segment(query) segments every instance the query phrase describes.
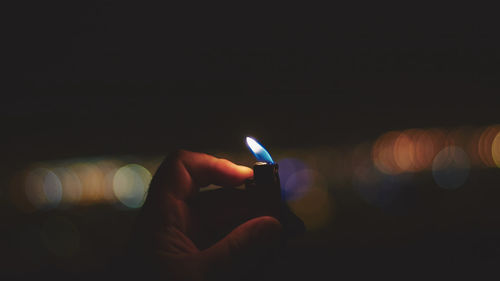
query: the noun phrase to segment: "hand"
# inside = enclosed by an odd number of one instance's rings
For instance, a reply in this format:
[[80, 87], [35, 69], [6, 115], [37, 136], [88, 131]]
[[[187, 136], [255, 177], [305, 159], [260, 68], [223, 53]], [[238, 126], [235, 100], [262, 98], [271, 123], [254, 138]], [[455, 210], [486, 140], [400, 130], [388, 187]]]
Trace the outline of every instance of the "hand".
[[[229, 278], [233, 280], [239, 277], [243, 277], [253, 267], [279, 245], [281, 225], [275, 218], [266, 216], [254, 218], [238, 226], [224, 238], [206, 249], [200, 250], [193, 241], [193, 237], [203, 235], [203, 233], [196, 233], [197, 228], [197, 222], [193, 217], [191, 208], [188, 203], [198, 192], [200, 188], [210, 184], [214, 184], [226, 187], [242, 185], [244, 180], [253, 176], [253, 170], [247, 167], [237, 165], [225, 159], [219, 159], [206, 154], [190, 152], [181, 150], [167, 157], [158, 169], [152, 180], [147, 197], [136, 226], [134, 245], [136, 257], [146, 262], [159, 278], [166, 280], [197, 280]], [[216, 206], [225, 207], [221, 204]]]

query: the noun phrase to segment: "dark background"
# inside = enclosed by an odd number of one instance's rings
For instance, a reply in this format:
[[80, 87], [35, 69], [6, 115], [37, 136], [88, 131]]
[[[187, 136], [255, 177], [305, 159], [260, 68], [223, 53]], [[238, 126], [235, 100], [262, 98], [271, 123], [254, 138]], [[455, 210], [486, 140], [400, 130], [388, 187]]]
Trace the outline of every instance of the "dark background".
[[[6, 65], [8, 71], [2, 111], [8, 145], [3, 147], [17, 158], [21, 154], [46, 158], [66, 154], [97, 154], [105, 152], [143, 152], [144, 148], [133, 143], [148, 143], [146, 148], [155, 151], [172, 146], [227, 146], [248, 131], [263, 134], [263, 138], [295, 145], [329, 143], [356, 135], [367, 135], [394, 128], [494, 123], [498, 89], [499, 43], [493, 10], [485, 7], [434, 4], [430, 6], [414, 3], [397, 4], [393, 3], [337, 2], [330, 6], [298, 5], [260, 5], [170, 4], [158, 2], [143, 4], [126, 1], [50, 1], [42, 3], [34, 1], [17, 6], [7, 18]], [[53, 151], [39, 149], [56, 144]], [[285, 128], [276, 131], [276, 122]], [[119, 141], [124, 133], [128, 141]]]
[[[239, 149], [243, 135], [252, 134], [264, 140], [268, 146], [306, 149], [321, 145], [341, 145], [371, 139], [388, 130], [416, 127], [481, 126], [499, 122], [500, 56], [495, 8], [444, 3], [425, 6], [418, 2], [391, 3], [351, 2], [333, 2], [330, 6], [300, 5], [185, 3], [114, 1], [32, 1], [7, 8], [3, 45], [7, 48], [3, 65], [7, 71], [0, 107], [2, 135], [2, 180], [4, 185], [12, 172], [29, 162], [89, 156], [135, 154], [160, 156], [178, 147], [200, 151]], [[439, 198], [453, 201], [457, 211], [466, 205], [467, 220], [462, 221], [463, 213], [442, 211], [435, 192], [424, 192], [422, 204], [430, 204], [439, 215], [428, 210], [415, 217], [395, 218], [364, 209], [348, 194], [337, 194], [347, 203], [343, 219], [323, 236], [309, 239], [297, 251], [303, 276], [318, 277], [320, 272], [334, 276], [340, 272], [347, 275], [369, 268], [379, 273], [409, 267], [413, 273], [421, 266], [426, 269], [439, 269], [446, 274], [464, 268], [492, 268], [500, 259], [497, 220], [498, 172], [489, 170], [484, 174], [472, 174], [468, 189], [451, 199], [437, 191]], [[5, 206], [4, 219], [15, 224], [16, 216]], [[382, 223], [371, 228], [355, 227], [378, 220]], [[458, 222], [443, 230], [435, 227], [449, 221]], [[101, 216], [98, 209], [89, 211], [88, 217]], [[132, 222], [131, 217], [122, 223], [126, 227]], [[49, 267], [44, 274], [53, 274], [55, 270]], [[77, 267], [76, 272], [95, 270]], [[121, 217], [108, 212], [109, 219]], [[15, 268], [14, 275], [25, 270]], [[309, 261], [305, 256], [318, 257]]]

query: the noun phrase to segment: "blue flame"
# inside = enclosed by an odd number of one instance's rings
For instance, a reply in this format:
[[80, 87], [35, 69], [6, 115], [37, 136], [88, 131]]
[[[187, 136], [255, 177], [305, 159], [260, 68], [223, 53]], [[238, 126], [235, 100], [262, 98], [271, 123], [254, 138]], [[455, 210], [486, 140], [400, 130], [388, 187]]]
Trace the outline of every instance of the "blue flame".
[[265, 162], [267, 163], [274, 164], [274, 162], [267, 150], [258, 142], [254, 139], [250, 137], [247, 137], [246, 140], [247, 145], [252, 153], [256, 157], [257, 161]]

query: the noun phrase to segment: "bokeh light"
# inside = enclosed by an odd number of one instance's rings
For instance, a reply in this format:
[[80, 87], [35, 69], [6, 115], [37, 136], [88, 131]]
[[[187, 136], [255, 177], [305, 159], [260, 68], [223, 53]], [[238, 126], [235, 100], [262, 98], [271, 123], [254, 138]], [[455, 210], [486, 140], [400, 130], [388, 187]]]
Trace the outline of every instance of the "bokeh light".
[[101, 175], [102, 175], [100, 183], [99, 181], [100, 191], [100, 195], [102, 196], [101, 201], [111, 203], [116, 201], [117, 199], [114, 194], [113, 185], [114, 176], [116, 172], [121, 165], [118, 161], [110, 160], [101, 160], [96, 163], [97, 168], [101, 171]]
[[82, 194], [82, 185], [79, 178], [75, 172], [71, 168], [59, 167], [54, 169], [54, 171], [59, 177], [61, 181], [63, 189], [61, 207], [66, 208], [70, 206], [78, 204], [81, 198]]
[[122, 204], [130, 208], [138, 208], [142, 206], [145, 199], [145, 195], [152, 177], [150, 172], [142, 166], [137, 164], [128, 164], [118, 169], [115, 174], [113, 180], [113, 190], [116, 197]]
[[399, 134], [399, 136], [395, 139], [393, 148], [394, 160], [397, 166], [400, 171], [414, 171], [416, 166], [415, 163], [415, 144], [413, 139], [410, 137], [417, 133], [413, 131], [406, 131], [408, 132], [403, 132]]
[[397, 174], [402, 171], [397, 164], [395, 159], [394, 150], [394, 146], [396, 141], [400, 135], [400, 132], [395, 131], [391, 131], [384, 134], [380, 137], [376, 141], [373, 146], [372, 153], [372, 159], [374, 164], [378, 170], [386, 174]]
[[500, 132], [498, 132], [494, 139], [492, 143], [492, 157], [496, 165], [500, 168]]
[[291, 201], [299, 199], [305, 195], [312, 184], [313, 180], [313, 175], [311, 174], [311, 170], [307, 169], [302, 169], [304, 170], [297, 171], [292, 174], [288, 178], [284, 183], [283, 187], [284, 197], [286, 201]]
[[40, 168], [36, 168], [28, 173], [25, 182], [25, 191], [26, 197], [32, 205], [37, 209], [41, 209], [46, 204], [46, 200], [45, 195], [43, 191], [43, 184], [44, 178], [48, 171], [47, 169]]
[[62, 189], [62, 184], [60, 180], [54, 172], [50, 171], [45, 175], [43, 185], [43, 189], [47, 202], [50, 207], [55, 207], [61, 202], [63, 190]]
[[414, 131], [413, 137], [415, 146], [415, 156], [414, 160], [415, 170], [419, 171], [430, 168], [434, 157], [441, 149], [444, 145], [445, 141], [445, 136], [443, 132], [439, 130], [433, 129], [428, 130], [418, 130]]
[[[356, 144], [348, 144], [337, 146], [320, 146], [315, 148], [272, 151], [278, 160], [283, 195], [286, 201], [299, 200], [307, 194], [313, 185], [314, 177], [311, 171], [322, 174], [330, 188], [337, 188], [381, 183], [387, 180], [385, 176], [408, 174], [431, 170], [437, 183], [445, 188], [454, 188], [468, 173], [462, 174], [471, 168], [500, 167], [500, 124], [481, 127], [464, 126], [455, 128], [414, 128], [398, 131], [391, 131], [381, 134], [375, 141], [365, 140]], [[152, 175], [164, 159], [164, 155], [152, 157], [106, 157], [83, 159], [70, 159], [30, 164], [21, 170], [15, 171], [10, 179], [8, 192], [4, 193], [17, 210], [29, 213], [34, 211], [55, 208], [65, 209], [74, 206], [83, 206], [102, 203], [137, 208], [141, 206]], [[246, 151], [240, 153], [218, 152], [219, 157], [224, 156], [234, 162], [251, 166], [253, 160]], [[458, 172], [455, 184], [451, 183], [453, 177], [445, 173]], [[450, 156], [450, 151], [458, 151], [456, 155]], [[124, 163], [139, 163], [125, 166]], [[459, 168], [463, 164], [465, 168]]]
[[77, 228], [71, 221], [64, 217], [49, 217], [43, 224], [41, 233], [44, 244], [47, 248], [50, 251], [54, 254], [61, 257], [69, 257], [75, 255], [79, 251], [80, 245], [80, 234]]
[[101, 170], [93, 163], [89, 161], [79, 161], [69, 167], [76, 172], [82, 187], [82, 192], [80, 200], [80, 204], [85, 205], [97, 203], [103, 200], [103, 191], [102, 184], [104, 181], [105, 176]]
[[433, 176], [436, 183], [441, 187], [447, 189], [456, 189], [464, 184], [468, 176], [470, 169], [470, 161], [465, 151], [457, 146], [447, 146], [438, 153], [434, 159], [432, 169]]
[[405, 172], [417, 172], [431, 168], [432, 162], [435, 156], [450, 140], [442, 130], [436, 129], [410, 129], [403, 131], [390, 131], [380, 136], [375, 142], [372, 148], [371, 156], [375, 167], [384, 174], [393, 175], [399, 174]]
[[494, 140], [497, 135], [500, 131], [500, 125], [493, 125], [495, 126], [490, 126], [485, 129], [479, 138], [478, 149], [479, 156], [484, 166], [489, 167], [496, 167], [496, 164], [494, 160], [492, 151]]
[[26, 178], [25, 185], [25, 190], [26, 196], [30, 203], [37, 209], [44, 209], [57, 207], [61, 200], [62, 196], [62, 184], [60, 180], [56, 174], [50, 170], [45, 168], [36, 168], [29, 172]]
[[288, 201], [295, 200], [303, 196], [307, 190], [311, 185], [312, 181], [312, 177], [309, 173], [308, 167], [301, 161], [295, 158], [286, 158], [278, 161], [280, 178], [282, 190], [282, 195], [284, 199]]

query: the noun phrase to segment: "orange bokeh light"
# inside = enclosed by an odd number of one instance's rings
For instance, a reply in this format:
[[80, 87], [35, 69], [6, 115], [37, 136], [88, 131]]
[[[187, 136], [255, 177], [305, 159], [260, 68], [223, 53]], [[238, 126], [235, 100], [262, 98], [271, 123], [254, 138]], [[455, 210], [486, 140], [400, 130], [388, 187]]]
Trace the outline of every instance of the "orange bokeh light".
[[82, 191], [80, 200], [79, 204], [86, 205], [96, 203], [103, 200], [103, 193], [102, 183], [104, 182], [105, 176], [101, 170], [95, 165], [91, 163], [85, 163], [83, 162], [72, 165], [71, 167], [76, 173], [81, 183]]
[[441, 130], [435, 129], [430, 129], [419, 131], [415, 136], [415, 169], [420, 171], [421, 170], [430, 169], [433, 160], [436, 154], [444, 147], [445, 141], [445, 134]]
[[483, 165], [487, 167], [495, 167], [497, 166], [493, 157], [492, 147], [494, 143], [494, 140], [500, 131], [500, 125], [494, 125], [486, 128], [480, 136], [477, 148], [478, 153]]
[[492, 146], [492, 156], [494, 161], [498, 168], [499, 167], [500, 169], [500, 132], [498, 132], [493, 141]]
[[396, 174], [404, 172], [413, 172], [430, 169], [434, 156], [447, 144], [446, 136], [443, 131], [436, 129], [430, 129], [426, 130], [420, 129], [409, 129], [402, 132], [396, 131], [389, 132], [379, 137], [373, 146], [372, 151], [372, 159], [375, 166], [380, 171], [386, 174]]
[[390, 131], [380, 136], [374, 144], [372, 150], [372, 160], [375, 166], [382, 172], [386, 174], [397, 174], [401, 172], [401, 170], [397, 164], [394, 157], [394, 145], [396, 141], [401, 133], [397, 131]]
[[409, 131], [401, 133], [397, 138], [394, 143], [393, 153], [394, 155], [394, 160], [398, 167], [402, 171], [415, 171], [415, 144], [412, 138], [414, 131]]

